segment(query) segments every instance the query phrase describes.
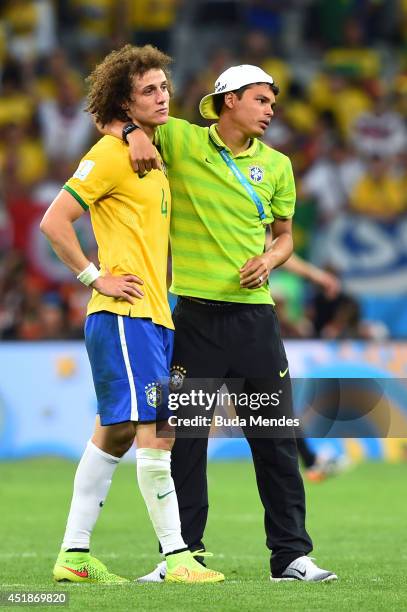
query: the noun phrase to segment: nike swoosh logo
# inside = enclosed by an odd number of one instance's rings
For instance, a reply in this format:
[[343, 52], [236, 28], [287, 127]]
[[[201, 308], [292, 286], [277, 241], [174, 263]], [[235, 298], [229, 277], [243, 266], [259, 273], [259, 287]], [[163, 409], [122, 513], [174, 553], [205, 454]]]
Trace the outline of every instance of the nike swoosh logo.
[[88, 577], [88, 571], [86, 570], [82, 571], [78, 571], [73, 569], [66, 566], [62, 566], [66, 569], [76, 575], [84, 578]]
[[176, 569], [173, 573], [175, 576], [184, 577], [184, 576], [187, 577], [189, 576], [189, 571], [186, 567], [182, 566], [177, 568]]
[[282, 378], [286, 375], [288, 371], [288, 366], [282, 373], [281, 369], [279, 372], [279, 376]]
[[160, 571], [159, 576], [161, 580], [165, 580], [165, 574], [161, 572]]
[[176, 490], [172, 490], [168, 492], [162, 495], [161, 496], [158, 492], [157, 497], [157, 499], [161, 500], [162, 499], [169, 495], [170, 494]]
[[289, 572], [290, 571], [294, 571], [297, 572], [300, 576], [304, 578], [306, 574], [306, 571], [301, 571], [295, 568], [290, 568]]

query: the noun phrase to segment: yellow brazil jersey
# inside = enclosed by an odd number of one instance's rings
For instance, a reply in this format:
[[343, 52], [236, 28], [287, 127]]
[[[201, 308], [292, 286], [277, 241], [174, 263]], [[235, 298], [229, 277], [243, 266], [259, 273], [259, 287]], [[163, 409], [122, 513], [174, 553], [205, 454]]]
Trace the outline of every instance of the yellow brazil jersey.
[[145, 297], [136, 300], [133, 305], [123, 300], [105, 296], [94, 290], [87, 309], [88, 314], [100, 311], [107, 311], [127, 316], [150, 318], [155, 323], [174, 329], [168, 304], [166, 282], [169, 226], [170, 218], [170, 194], [168, 182], [165, 173], [158, 170], [152, 171], [141, 178], [133, 172], [129, 161], [128, 147], [118, 139], [110, 136], [104, 136], [84, 157], [72, 178], [63, 186], [85, 209], [89, 208], [93, 229], [98, 246], [99, 259], [102, 273], [108, 269], [113, 275], [135, 274], [145, 282], [142, 288]]

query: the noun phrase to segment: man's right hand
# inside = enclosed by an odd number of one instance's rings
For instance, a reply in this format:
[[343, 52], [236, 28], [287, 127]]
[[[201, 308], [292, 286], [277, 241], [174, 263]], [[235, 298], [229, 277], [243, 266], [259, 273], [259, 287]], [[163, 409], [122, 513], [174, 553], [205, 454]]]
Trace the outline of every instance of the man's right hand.
[[134, 275], [128, 274], [117, 276], [112, 275], [109, 271], [103, 275], [100, 276], [90, 285], [101, 294], [109, 297], [120, 298], [134, 305], [134, 300], [132, 296], [138, 299], [144, 298], [144, 294], [137, 285], [143, 285], [143, 281], [138, 277]]
[[142, 129], [136, 129], [128, 135], [127, 138], [129, 145], [129, 153], [132, 166], [134, 171], [141, 175], [153, 169], [161, 170], [161, 165], [156, 148]]

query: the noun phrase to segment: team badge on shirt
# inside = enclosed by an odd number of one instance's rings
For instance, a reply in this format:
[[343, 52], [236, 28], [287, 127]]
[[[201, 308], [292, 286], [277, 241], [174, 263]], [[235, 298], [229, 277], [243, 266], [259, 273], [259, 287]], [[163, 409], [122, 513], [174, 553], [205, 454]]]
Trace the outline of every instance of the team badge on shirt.
[[249, 166], [250, 179], [255, 182], [260, 183], [263, 179], [264, 173], [263, 169], [258, 166], [251, 166], [250, 168]]
[[171, 367], [170, 374], [170, 387], [171, 391], [177, 391], [182, 388], [186, 373], [186, 369], [181, 366], [176, 365]]
[[154, 382], [146, 385], [145, 388], [147, 403], [150, 407], [157, 408], [161, 404], [162, 398], [162, 386], [158, 383]]

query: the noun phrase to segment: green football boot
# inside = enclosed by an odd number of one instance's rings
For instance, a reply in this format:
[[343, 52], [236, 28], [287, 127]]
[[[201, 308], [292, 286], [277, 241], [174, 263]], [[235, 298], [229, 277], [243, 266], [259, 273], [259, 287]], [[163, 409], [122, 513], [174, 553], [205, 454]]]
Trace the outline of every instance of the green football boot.
[[129, 581], [117, 575], [110, 573], [104, 564], [88, 553], [84, 552], [67, 552], [62, 550], [59, 554], [53, 570], [53, 576], [54, 580], [59, 582], [63, 581], [81, 583], [121, 584]]
[[166, 556], [167, 569], [165, 577], [165, 582], [180, 583], [212, 583], [224, 581], [225, 577], [222, 573], [208, 568], [200, 564], [189, 550], [175, 554]]

